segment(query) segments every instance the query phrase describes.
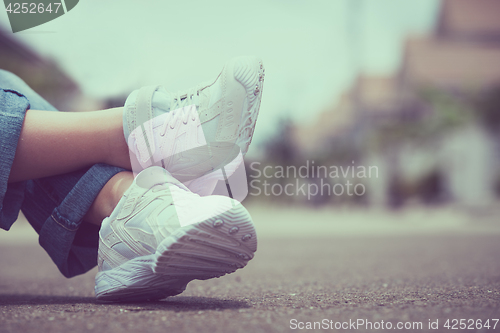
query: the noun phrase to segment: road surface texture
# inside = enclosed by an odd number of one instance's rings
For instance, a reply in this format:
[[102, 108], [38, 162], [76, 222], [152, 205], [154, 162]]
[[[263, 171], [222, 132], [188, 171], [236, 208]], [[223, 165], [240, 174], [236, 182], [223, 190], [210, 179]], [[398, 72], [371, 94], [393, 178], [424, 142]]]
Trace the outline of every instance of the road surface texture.
[[[95, 269], [82, 276], [65, 280], [36, 241], [36, 237], [22, 220], [12, 231], [0, 233], [0, 332], [272, 332], [322, 331], [327, 332], [384, 332], [388, 331], [451, 332], [466, 324], [467, 332], [500, 332], [500, 323], [493, 327], [500, 315], [500, 221], [496, 212], [477, 217], [453, 209], [401, 211], [403, 212], [285, 209], [256, 206], [249, 209], [253, 215], [259, 235], [259, 246], [256, 256], [245, 269], [218, 279], [191, 282], [183, 294], [158, 302], [110, 304], [98, 302], [93, 297]], [[479, 329], [479, 321], [491, 327]]]

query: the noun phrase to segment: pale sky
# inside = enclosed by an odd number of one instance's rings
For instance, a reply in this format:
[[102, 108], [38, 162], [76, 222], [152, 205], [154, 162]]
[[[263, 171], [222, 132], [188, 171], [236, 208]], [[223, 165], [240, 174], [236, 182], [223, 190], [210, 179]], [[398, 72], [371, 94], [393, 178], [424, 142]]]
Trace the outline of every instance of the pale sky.
[[[286, 114], [298, 122], [310, 122], [317, 113], [334, 104], [340, 94], [348, 88], [355, 76], [357, 67], [366, 73], [389, 74], [398, 69], [404, 38], [410, 34], [424, 34], [432, 31], [440, 3], [436, 0], [399, 1], [395, 0], [265, 0], [241, 1], [232, 0], [198, 1], [131, 0], [81, 0], [75, 8], [58, 19], [15, 35], [45, 57], [51, 58], [79, 83], [84, 93], [94, 97], [104, 97], [128, 93], [145, 84], [162, 84], [168, 89], [177, 91], [214, 78], [220, 71], [225, 61], [234, 56], [243, 55], [257, 55], [263, 59], [267, 71], [260, 114], [255, 133], [255, 141], [260, 142], [272, 133], [277, 121]], [[0, 26], [11, 32], [6, 13], [3, 9], [0, 13]]]

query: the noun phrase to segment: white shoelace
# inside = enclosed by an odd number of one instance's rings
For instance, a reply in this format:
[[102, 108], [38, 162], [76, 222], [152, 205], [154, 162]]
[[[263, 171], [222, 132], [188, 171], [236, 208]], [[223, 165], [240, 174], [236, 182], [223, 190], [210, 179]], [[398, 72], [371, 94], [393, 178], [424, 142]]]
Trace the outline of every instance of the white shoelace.
[[202, 90], [207, 86], [201, 85], [191, 89], [187, 92], [178, 92], [171, 95], [172, 102], [170, 108], [171, 111], [169, 112], [164, 124], [163, 128], [160, 134], [164, 136], [169, 126], [171, 130], [172, 129], [176, 128], [178, 120], [182, 120], [183, 124], [187, 124], [188, 123], [190, 116], [192, 121], [196, 121], [196, 115], [192, 114], [191, 110], [196, 110], [196, 108], [187, 108], [187, 106], [194, 105], [197, 107], [199, 106], [199, 97]]
[[186, 125], [190, 119], [195, 122], [197, 116], [193, 113], [196, 112], [196, 107], [192, 108], [185, 107], [188, 105], [197, 104], [192, 103], [180, 108], [178, 108], [172, 111], [168, 112], [167, 116], [163, 125], [163, 127], [160, 133], [161, 137], [165, 135], [168, 128], [173, 129], [176, 127], [178, 122], [181, 121]]
[[194, 104], [194, 105], [198, 106], [200, 91], [204, 88], [200, 87], [196, 87], [191, 89], [187, 92], [178, 92], [174, 94], [173, 93], [172, 99], [171, 110], [174, 109], [178, 109], [183, 107], [186, 106]]

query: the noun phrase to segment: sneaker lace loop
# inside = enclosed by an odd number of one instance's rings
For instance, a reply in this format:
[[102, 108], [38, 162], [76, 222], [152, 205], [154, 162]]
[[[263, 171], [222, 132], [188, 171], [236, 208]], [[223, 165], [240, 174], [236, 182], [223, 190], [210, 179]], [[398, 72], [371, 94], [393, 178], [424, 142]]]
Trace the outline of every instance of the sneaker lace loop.
[[172, 95], [172, 101], [170, 109], [171, 111], [169, 112], [164, 124], [163, 128], [160, 134], [163, 136], [165, 135], [168, 128], [173, 129], [177, 126], [177, 124], [181, 119], [184, 124], [188, 123], [190, 116], [193, 121], [197, 118], [190, 111], [197, 108], [188, 108], [187, 106], [194, 105], [197, 107], [199, 107], [200, 93], [204, 86], [200, 86], [192, 89], [187, 92], [178, 92]]
[[171, 110], [173, 110], [194, 104], [194, 105], [198, 106], [200, 92], [202, 88], [201, 87], [197, 87], [185, 92], [178, 92], [172, 95], [172, 101]]
[[177, 126], [178, 122], [182, 121], [184, 125], [187, 124], [190, 118], [195, 121], [195, 118], [192, 111], [197, 109], [196, 108], [182, 107], [169, 112], [164, 122], [163, 127], [160, 133], [163, 137], [168, 129], [168, 128], [173, 129]]

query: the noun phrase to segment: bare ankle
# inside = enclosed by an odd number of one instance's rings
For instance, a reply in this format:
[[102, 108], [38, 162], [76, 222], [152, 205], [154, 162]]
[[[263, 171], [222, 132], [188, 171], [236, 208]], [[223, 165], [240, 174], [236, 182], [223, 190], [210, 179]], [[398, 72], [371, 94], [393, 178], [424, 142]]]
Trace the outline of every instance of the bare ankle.
[[84, 222], [100, 225], [103, 219], [111, 215], [112, 212], [120, 200], [132, 183], [134, 178], [132, 172], [125, 171], [117, 174], [111, 178], [101, 190], [84, 218]]
[[109, 133], [107, 145], [108, 145], [107, 152], [104, 162], [108, 164], [124, 168], [131, 171], [131, 166], [130, 162], [129, 151], [126, 141], [124, 137], [122, 116], [123, 112], [123, 108], [116, 108], [107, 110], [105, 111], [109, 113], [111, 126]]

